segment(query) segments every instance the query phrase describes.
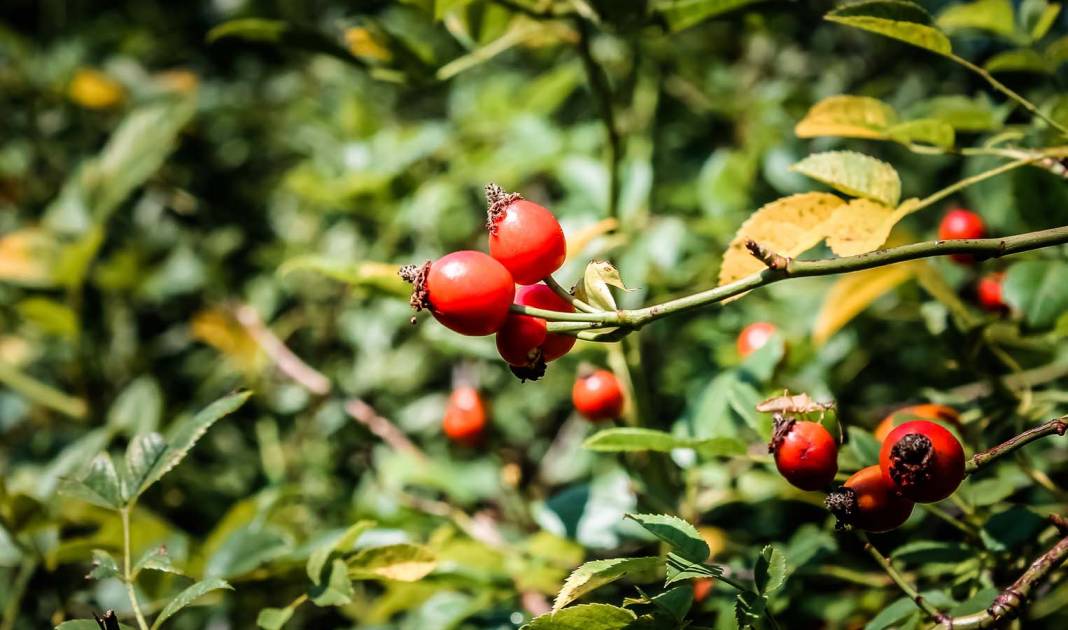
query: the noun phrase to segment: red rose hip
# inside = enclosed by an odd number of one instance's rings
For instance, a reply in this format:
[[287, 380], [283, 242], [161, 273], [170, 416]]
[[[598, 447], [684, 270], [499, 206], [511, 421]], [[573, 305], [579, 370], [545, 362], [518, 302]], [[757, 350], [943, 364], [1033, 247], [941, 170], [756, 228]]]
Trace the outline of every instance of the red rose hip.
[[946, 426], [950, 426], [960, 429], [961, 425], [958, 411], [946, 405], [928, 403], [906, 406], [893, 412], [881, 421], [874, 431], [874, 436], [878, 442], [882, 443], [891, 432], [898, 426], [912, 420], [930, 420]]
[[541, 347], [545, 341], [547, 336], [545, 319], [524, 315], [517, 313], [510, 313], [505, 324], [498, 332], [496, 338], [496, 346], [501, 357], [510, 365], [518, 367], [528, 367], [534, 365], [543, 359]]
[[[561, 312], [574, 312], [574, 307], [568, 302], [554, 292], [548, 285], [538, 284], [521, 287], [516, 290], [515, 302], [521, 305]], [[544, 362], [550, 362], [567, 354], [576, 343], [576, 337], [558, 333], [548, 333], [541, 347]]]
[[523, 285], [532, 285], [551, 275], [563, 264], [566, 254], [566, 243], [563, 231], [554, 215], [544, 207], [523, 199], [516, 193], [506, 193], [494, 183], [486, 186], [486, 194], [489, 207], [487, 226], [489, 231], [489, 254], [506, 267], [512, 275], [516, 283]]
[[485, 406], [477, 390], [470, 386], [460, 386], [453, 390], [448, 401], [442, 427], [445, 434], [451, 441], [470, 446], [478, 443], [485, 428], [487, 417]]
[[622, 389], [616, 376], [608, 370], [600, 369], [587, 375], [579, 377], [574, 384], [572, 392], [572, 399], [574, 407], [587, 419], [593, 421], [606, 420], [618, 417], [622, 412], [624, 401]]
[[[966, 209], [959, 208], [948, 211], [939, 225], [938, 236], [940, 240], [978, 239], [986, 236], [985, 224], [979, 215]], [[974, 261], [974, 257], [968, 254], [953, 254], [949, 257], [956, 262], [968, 265]]]
[[965, 456], [961, 444], [951, 432], [940, 425], [929, 421], [919, 420], [905, 423], [895, 428], [885, 439], [880, 450], [880, 467], [886, 481], [902, 496], [919, 503], [933, 503], [949, 497], [957, 488], [963, 479], [965, 471]]
[[766, 322], [755, 322], [746, 326], [739, 334], [737, 340], [737, 349], [740, 356], [744, 358], [766, 345], [777, 331], [777, 329], [773, 324]]
[[775, 429], [768, 451], [774, 454], [777, 469], [789, 483], [803, 490], [811, 491], [822, 489], [832, 482], [838, 469], [837, 460], [837, 443], [823, 425], [816, 422], [787, 419], [778, 414], [775, 421]]
[[843, 485], [829, 493], [825, 502], [827, 507], [837, 518], [839, 528], [847, 525], [870, 532], [884, 532], [897, 528], [907, 520], [913, 510], [914, 502], [896, 494], [883, 476], [879, 466], [874, 465], [862, 469], [850, 477]]
[[1002, 287], [1004, 280], [1004, 273], [994, 273], [983, 276], [979, 281], [976, 288], [976, 293], [979, 304], [986, 310], [994, 312], [1000, 312], [1006, 310], [1007, 307], [1003, 299]]
[[509, 314], [515, 291], [514, 283], [508, 270], [493, 258], [481, 252], [465, 250], [451, 253], [432, 263], [428, 262], [421, 266], [409, 265], [400, 269], [400, 276], [414, 285], [411, 303], [416, 312], [427, 308], [440, 323], [459, 333], [472, 336], [493, 334], [503, 326]]

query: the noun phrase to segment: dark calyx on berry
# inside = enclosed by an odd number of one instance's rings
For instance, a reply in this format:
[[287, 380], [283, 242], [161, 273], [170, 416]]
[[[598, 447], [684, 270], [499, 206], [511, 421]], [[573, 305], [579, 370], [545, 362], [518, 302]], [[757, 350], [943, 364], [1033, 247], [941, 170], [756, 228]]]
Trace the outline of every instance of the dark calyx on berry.
[[840, 486], [829, 493], [825, 500], [825, 506], [836, 518], [836, 529], [844, 529], [845, 525], [850, 525], [854, 523], [856, 517], [858, 500], [856, 491], [850, 487]]
[[775, 453], [789, 434], [796, 423], [796, 419], [784, 417], [781, 413], [774, 414], [773, 434], [769, 443], [768, 450], [769, 453]]
[[932, 475], [931, 461], [934, 453], [932, 442], [927, 436], [917, 433], [911, 433], [901, 438], [893, 447], [890, 454], [890, 462], [889, 475], [894, 483], [903, 488], [915, 487], [930, 482]]
[[488, 205], [487, 228], [491, 235], [497, 233], [497, 224], [502, 217], [506, 208], [514, 202], [523, 199], [519, 193], [507, 193], [499, 185], [492, 183], [485, 185], [485, 193]]
[[413, 289], [410, 299], [410, 304], [416, 312], [425, 309], [430, 309], [430, 303], [429, 294], [426, 284], [426, 280], [430, 270], [432, 262], [429, 260], [422, 265], [409, 264], [401, 267], [398, 273], [402, 279], [413, 285]]
[[522, 382], [526, 382], [527, 380], [536, 381], [543, 377], [547, 369], [547, 365], [539, 349], [537, 356], [526, 365], [521, 366], [509, 365], [511, 372]]

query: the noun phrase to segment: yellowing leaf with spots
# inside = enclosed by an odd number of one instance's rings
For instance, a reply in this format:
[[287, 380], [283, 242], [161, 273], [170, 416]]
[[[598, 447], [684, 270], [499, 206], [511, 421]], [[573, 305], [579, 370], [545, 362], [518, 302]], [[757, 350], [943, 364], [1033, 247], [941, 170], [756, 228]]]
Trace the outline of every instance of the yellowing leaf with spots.
[[898, 123], [898, 115], [892, 107], [874, 98], [849, 95], [838, 95], [826, 98], [813, 105], [795, 128], [796, 135], [801, 138], [808, 138], [825, 136], [879, 139], [885, 139], [885, 130]]
[[89, 68], [78, 69], [68, 87], [68, 94], [71, 100], [81, 106], [92, 109], [108, 109], [118, 105], [125, 99], [125, 91], [122, 85], [107, 75], [97, 70]]
[[888, 164], [880, 160], [860, 153], [849, 151], [831, 151], [811, 155], [793, 165], [791, 169], [830, 186], [835, 189], [850, 196], [866, 198], [888, 206], [896, 206], [901, 194], [901, 182], [896, 170]]
[[845, 205], [846, 201], [832, 194], [817, 192], [808, 192], [789, 196], [767, 204], [759, 209], [742, 225], [725, 253], [719, 276], [719, 284], [724, 285], [765, 269], [765, 265], [753, 256], [745, 247], [745, 241], [751, 239], [778, 254], [789, 257], [796, 256], [820, 243], [826, 236], [826, 224], [838, 208]]
[[880, 248], [885, 242], [894, 226], [911, 211], [918, 200], [910, 198], [897, 209], [865, 199], [856, 199], [838, 209], [827, 224], [827, 245], [837, 256], [851, 256], [867, 253]]

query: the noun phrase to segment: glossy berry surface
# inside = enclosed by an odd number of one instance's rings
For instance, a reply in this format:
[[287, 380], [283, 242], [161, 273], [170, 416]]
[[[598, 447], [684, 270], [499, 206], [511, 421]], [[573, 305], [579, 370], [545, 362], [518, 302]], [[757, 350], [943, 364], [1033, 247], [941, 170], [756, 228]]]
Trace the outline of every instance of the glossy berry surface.
[[575, 409], [588, 420], [595, 421], [606, 420], [618, 417], [622, 412], [624, 401], [622, 389], [618, 380], [614, 374], [608, 370], [600, 369], [588, 375], [579, 377], [574, 384], [572, 392], [572, 399]]
[[769, 452], [773, 453], [778, 470], [789, 483], [801, 489], [810, 491], [822, 489], [832, 482], [838, 469], [837, 460], [838, 448], [835, 440], [822, 424], [808, 421], [784, 420], [780, 418], [776, 423], [775, 433], [769, 446]]
[[510, 313], [504, 325], [498, 332], [496, 336], [496, 345], [499, 353], [506, 362], [513, 366], [529, 366], [538, 362], [541, 357], [541, 347], [547, 338], [546, 321], [540, 318], [514, 313]]
[[[944, 216], [939, 226], [938, 235], [940, 240], [977, 239], [986, 237], [985, 224], [979, 215], [966, 209], [957, 208], [949, 211]], [[949, 257], [959, 263], [971, 263], [975, 259], [969, 254], [954, 254]]]
[[486, 409], [481, 397], [475, 388], [468, 386], [460, 386], [453, 390], [448, 400], [442, 427], [446, 436], [453, 441], [466, 445], [474, 445], [478, 443], [486, 426], [487, 416]]
[[412, 297], [412, 306], [418, 310], [426, 307], [440, 323], [459, 333], [472, 336], [488, 335], [498, 331], [505, 323], [514, 297], [515, 287], [511, 275], [505, 267], [491, 257], [481, 252], [465, 250], [451, 253], [420, 268], [408, 266], [400, 274], [415, 285]]
[[987, 311], [996, 312], [1004, 311], [1007, 307], [1003, 299], [1003, 291], [1004, 273], [993, 273], [984, 276], [980, 279], [976, 287], [976, 297], [981, 307]]
[[506, 194], [498, 187], [491, 185], [487, 187], [487, 197], [490, 203], [488, 223], [490, 255], [508, 269], [516, 282], [521, 285], [533, 285], [555, 272], [563, 264], [566, 254], [566, 243], [563, 231], [554, 215], [546, 208], [521, 198], [515, 194]]
[[693, 590], [693, 597], [695, 602], [699, 603], [706, 599], [713, 589], [715, 582], [715, 578], [701, 578], [693, 580], [692, 586]]
[[[546, 284], [538, 284], [521, 287], [516, 290], [515, 301], [518, 304], [538, 308], [562, 312], [574, 312], [574, 308], [565, 300], [558, 295]], [[548, 333], [541, 347], [544, 362], [550, 362], [567, 354], [575, 344], [577, 337], [556, 333]]]
[[963, 480], [965, 469], [965, 456], [961, 444], [949, 430], [934, 422], [919, 420], [904, 423], [892, 430], [883, 443], [880, 452], [880, 467], [887, 483], [892, 485], [899, 494], [915, 502], [926, 503], [937, 502], [951, 495]]
[[870, 532], [884, 532], [897, 528], [907, 520], [914, 507], [913, 501], [900, 496], [894, 492], [892, 487], [883, 477], [880, 467], [873, 465], [860, 470], [848, 478], [844, 484], [830, 493], [826, 500], [827, 507], [836, 517], [840, 526], [847, 525]]
[[740, 356], [744, 358], [766, 345], [777, 331], [777, 329], [773, 324], [766, 322], [755, 322], [746, 326], [739, 334], [737, 340], [737, 349]]
[[951, 407], [945, 405], [926, 403], [922, 404], [909, 406], [896, 410], [884, 418], [875, 429], [874, 434], [876, 440], [882, 443], [894, 428], [909, 421], [918, 420], [928, 420], [936, 422], [945, 426], [960, 429], [961, 425], [958, 412]]

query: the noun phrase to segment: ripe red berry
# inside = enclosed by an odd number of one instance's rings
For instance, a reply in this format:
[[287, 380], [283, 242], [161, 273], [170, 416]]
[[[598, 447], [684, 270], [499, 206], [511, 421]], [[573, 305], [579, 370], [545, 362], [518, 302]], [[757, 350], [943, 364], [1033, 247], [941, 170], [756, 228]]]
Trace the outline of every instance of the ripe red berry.
[[881, 444], [894, 428], [906, 422], [914, 420], [928, 420], [937, 422], [946, 426], [960, 429], [961, 425], [958, 412], [954, 409], [945, 405], [927, 403], [904, 407], [893, 412], [884, 418], [876, 428], [873, 435]]
[[488, 222], [490, 255], [504, 265], [511, 273], [516, 283], [523, 285], [531, 285], [539, 282], [553, 273], [563, 264], [566, 254], [566, 244], [563, 231], [553, 214], [540, 205], [524, 200], [516, 193], [507, 194], [498, 186], [491, 184], [486, 187], [486, 193], [489, 204]]
[[477, 390], [469, 386], [460, 386], [453, 390], [447, 404], [442, 427], [446, 436], [455, 442], [470, 446], [478, 443], [485, 428], [487, 417], [485, 406]]
[[576, 379], [572, 392], [572, 399], [574, 407], [587, 419], [593, 421], [605, 420], [618, 417], [622, 412], [624, 401], [622, 389], [618, 380], [613, 373], [607, 370], [601, 369]]
[[[517, 288], [515, 300], [517, 304], [538, 308], [562, 312], [574, 312], [574, 307], [568, 302], [555, 293], [551, 288], [543, 283]], [[544, 362], [550, 362], [567, 354], [577, 341], [576, 337], [557, 333], [549, 333], [541, 347]]]
[[494, 333], [505, 324], [515, 292], [514, 282], [508, 270], [496, 260], [481, 252], [466, 250], [451, 253], [432, 263], [428, 262], [421, 266], [407, 265], [400, 270], [401, 277], [414, 285], [411, 303], [415, 310], [428, 309], [439, 322], [451, 329], [465, 335], [480, 336]]
[[510, 313], [505, 324], [498, 332], [496, 336], [496, 344], [499, 354], [509, 365], [517, 367], [531, 367], [543, 361], [541, 347], [547, 336], [545, 319], [514, 313]]
[[962, 446], [952, 433], [940, 425], [929, 421], [919, 420], [904, 423], [891, 431], [884, 441], [880, 451], [880, 467], [887, 482], [901, 495], [915, 502], [930, 503], [939, 501], [951, 495], [963, 480], [965, 469], [965, 458]]
[[1007, 306], [1003, 300], [1002, 287], [1004, 280], [1004, 273], [992, 273], [982, 277], [979, 281], [976, 288], [978, 303], [986, 310], [994, 312], [1000, 312], [1006, 310]]
[[827, 507], [837, 518], [839, 528], [846, 525], [872, 532], [884, 532], [897, 528], [907, 520], [913, 510], [914, 502], [896, 494], [889, 483], [885, 480], [879, 466], [873, 465], [860, 470], [847, 479], [843, 485], [829, 493], [825, 502]]
[[698, 603], [706, 599], [713, 589], [715, 582], [715, 578], [701, 578], [693, 580], [692, 584], [694, 601]]
[[801, 489], [810, 491], [822, 489], [832, 482], [838, 469], [837, 460], [837, 443], [823, 425], [816, 422], [787, 419], [780, 415], [776, 417], [774, 433], [768, 451], [774, 454], [777, 469], [789, 483]]
[[[986, 233], [985, 225], [981, 217], [977, 214], [968, 210], [958, 208], [949, 211], [943, 218], [939, 226], [938, 235], [940, 240], [978, 239], [985, 237]], [[949, 257], [959, 263], [968, 264], [974, 261], [973, 256], [966, 254], [954, 254]]]
[[766, 322], [755, 322], [746, 326], [739, 334], [737, 340], [737, 349], [740, 356], [744, 358], [767, 344], [772, 337], [777, 332], [777, 328], [773, 324]]
[[[497, 347], [500, 354], [509, 364], [518, 378], [536, 380], [544, 374], [546, 364], [566, 354], [576, 342], [576, 337], [554, 333], [548, 333], [545, 319], [511, 312], [503, 328], [497, 334]], [[538, 284], [517, 288], [515, 299], [516, 304], [563, 312], [574, 312], [571, 304], [559, 296], [547, 285]]]

